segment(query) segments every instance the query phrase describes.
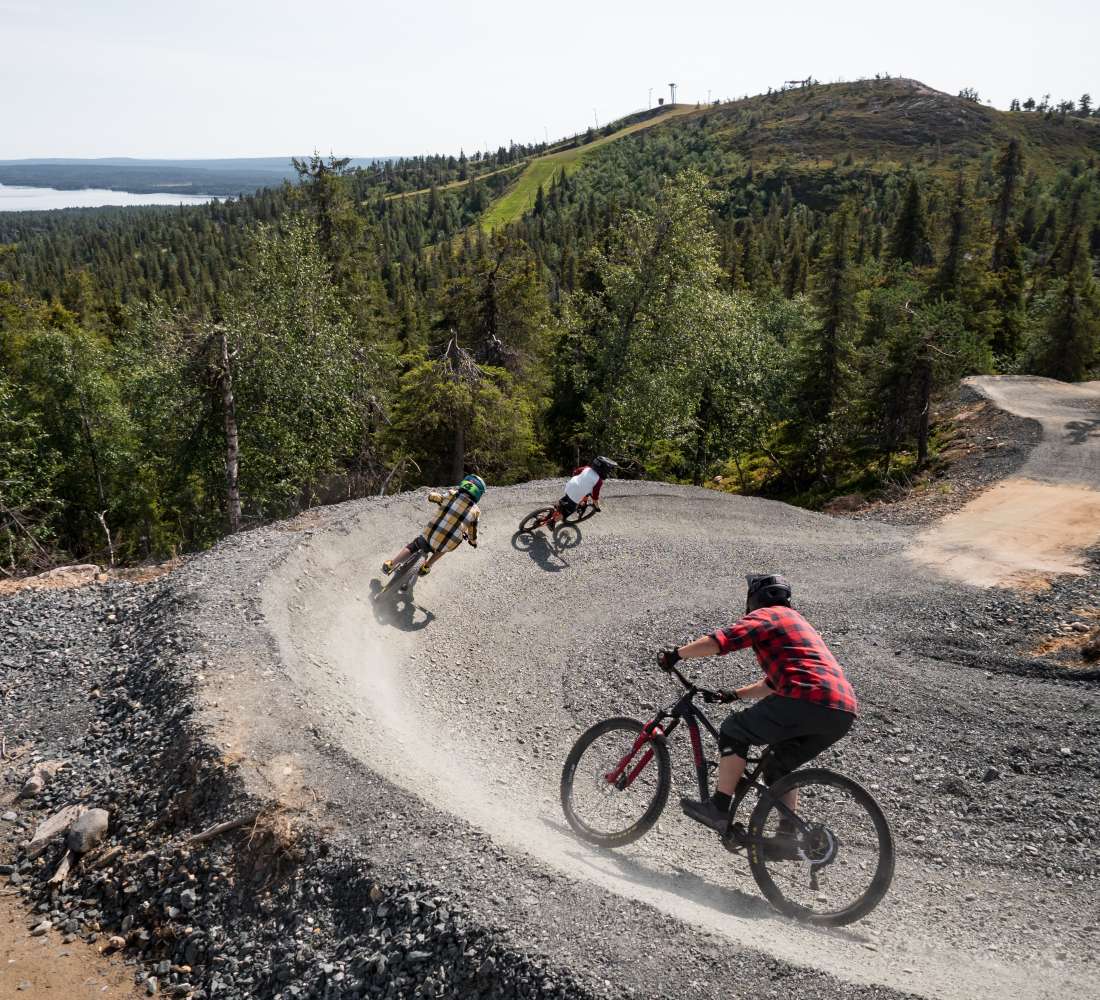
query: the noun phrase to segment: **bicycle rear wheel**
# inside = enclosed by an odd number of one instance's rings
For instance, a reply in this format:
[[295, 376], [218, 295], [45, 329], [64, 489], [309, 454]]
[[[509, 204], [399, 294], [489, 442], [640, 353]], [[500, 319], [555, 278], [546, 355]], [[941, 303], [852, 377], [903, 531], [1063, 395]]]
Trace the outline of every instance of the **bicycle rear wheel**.
[[555, 508], [551, 506], [538, 509], [525, 517], [521, 522], [519, 528], [520, 533], [531, 533], [546, 524], [550, 515], [554, 512]]
[[[765, 897], [781, 912], [812, 924], [847, 925], [869, 914], [884, 897], [892, 881], [895, 862], [894, 842], [887, 819], [869, 792], [852, 779], [823, 768], [796, 770], [773, 785], [768, 796], [762, 795], [750, 817], [748, 853], [751, 871]], [[774, 800], [791, 792], [797, 795], [796, 815], [811, 828], [795, 837], [797, 845], [788, 859], [777, 858], [758, 840], [776, 838], [782, 815]]]
[[410, 555], [407, 559], [395, 566], [389, 580], [380, 589], [375, 598], [377, 600], [388, 594], [396, 593], [403, 586], [413, 579], [421, 564], [426, 557], [423, 553], [418, 551]]
[[[671, 786], [671, 764], [667, 747], [661, 741], [646, 741], [635, 751], [631, 751], [644, 729], [643, 723], [631, 718], [613, 718], [594, 725], [579, 738], [566, 759], [561, 780], [561, 802], [566, 819], [576, 834], [588, 843], [603, 847], [617, 847], [636, 841], [653, 826], [665, 806]], [[609, 781], [607, 775], [616, 771], [625, 760], [619, 781]]]

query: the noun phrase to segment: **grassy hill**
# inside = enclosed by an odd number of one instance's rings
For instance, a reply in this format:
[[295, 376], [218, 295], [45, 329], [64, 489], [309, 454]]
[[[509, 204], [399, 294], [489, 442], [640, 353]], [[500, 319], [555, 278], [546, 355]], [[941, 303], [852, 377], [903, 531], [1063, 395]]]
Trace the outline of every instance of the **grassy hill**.
[[533, 208], [539, 186], [547, 187], [552, 177], [564, 170], [567, 175], [571, 174], [603, 146], [640, 132], [696, 112], [696, 107], [687, 105], [669, 106], [652, 117], [632, 122], [582, 145], [571, 145], [531, 160], [512, 186], [499, 198], [495, 200], [483, 216], [482, 227], [490, 230], [517, 220]]
[[837, 171], [892, 172], [915, 163], [945, 175], [980, 164], [985, 157], [995, 155], [1013, 138], [1020, 141], [1029, 170], [1043, 176], [1069, 164], [1100, 159], [1100, 120], [1022, 112], [1004, 112], [932, 89], [917, 81], [904, 79], [881, 79], [792, 89], [704, 107], [680, 106], [655, 118], [630, 124], [588, 144], [558, 150], [529, 161], [517, 179], [486, 209], [480, 224], [488, 230], [517, 221], [534, 206], [536, 192], [563, 169], [568, 175], [587, 165], [596, 167], [610, 144], [622, 141], [684, 141], [687, 132], [693, 145], [705, 144], [711, 154], [709, 171], [719, 184], [725, 175], [741, 174], [747, 166], [766, 171], [781, 167], [797, 195], [812, 204]]
[[730, 148], [759, 163], [793, 159], [820, 164], [836, 164], [847, 160], [902, 164], [917, 159], [944, 162], [954, 157], [973, 158], [1016, 137], [1023, 144], [1025, 156], [1035, 169], [1044, 170], [1100, 155], [1100, 121], [1018, 112], [1006, 112], [934, 90], [912, 79], [889, 79], [814, 86], [763, 95], [710, 109], [721, 124], [721, 133]]

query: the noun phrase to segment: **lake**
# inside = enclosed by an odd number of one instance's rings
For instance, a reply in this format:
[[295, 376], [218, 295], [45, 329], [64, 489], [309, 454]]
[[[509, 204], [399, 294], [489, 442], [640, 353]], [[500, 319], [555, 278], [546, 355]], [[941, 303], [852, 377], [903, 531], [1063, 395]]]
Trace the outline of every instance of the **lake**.
[[82, 207], [172, 205], [202, 204], [215, 200], [214, 196], [165, 193], [134, 193], [102, 189], [61, 190], [45, 187], [11, 186], [0, 184], [0, 211], [32, 211]]

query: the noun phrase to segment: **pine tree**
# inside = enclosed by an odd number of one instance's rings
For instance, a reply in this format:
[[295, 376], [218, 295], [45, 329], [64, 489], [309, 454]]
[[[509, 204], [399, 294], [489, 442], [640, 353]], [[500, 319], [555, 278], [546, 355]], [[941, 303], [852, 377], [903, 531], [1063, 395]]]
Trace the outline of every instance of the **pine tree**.
[[932, 263], [933, 258], [924, 205], [919, 183], [915, 175], [911, 175], [904, 202], [890, 237], [890, 253], [897, 261], [919, 267], [925, 266]]
[[793, 240], [784, 271], [783, 280], [783, 290], [785, 297], [789, 299], [805, 292], [807, 283], [808, 269], [804, 252], [801, 232], [798, 232]]
[[957, 298], [966, 254], [969, 220], [968, 214], [969, 194], [964, 173], [960, 172], [956, 178], [955, 193], [948, 219], [949, 230], [947, 246], [932, 288], [942, 296], [949, 299]]
[[1072, 239], [1078, 249], [1074, 254], [1075, 264], [1071, 273], [1064, 279], [1053, 310], [1047, 322], [1037, 361], [1037, 367], [1040, 374], [1065, 381], [1079, 381], [1085, 379], [1100, 355], [1100, 296], [1090, 271], [1089, 260], [1084, 243], [1084, 232], [1079, 228]]
[[994, 311], [992, 348], [996, 356], [1011, 360], [1015, 358], [1021, 347], [1025, 323], [1024, 300], [1026, 277], [1021, 248], [1014, 231], [1010, 228], [1002, 254], [1002, 267], [993, 277], [993, 307]]
[[804, 463], [811, 467], [814, 479], [822, 479], [844, 433], [842, 412], [851, 383], [852, 346], [857, 318], [854, 276], [850, 258], [851, 212], [846, 206], [835, 214], [830, 242], [816, 276], [813, 296], [817, 321], [798, 348], [796, 364], [797, 394], [801, 412], [792, 425]]
[[996, 166], [999, 184], [993, 212], [994, 242], [991, 267], [995, 272], [1002, 269], [1010, 240], [1011, 218], [1017, 192], [1023, 173], [1024, 162], [1018, 139], [1011, 139], [998, 160]]

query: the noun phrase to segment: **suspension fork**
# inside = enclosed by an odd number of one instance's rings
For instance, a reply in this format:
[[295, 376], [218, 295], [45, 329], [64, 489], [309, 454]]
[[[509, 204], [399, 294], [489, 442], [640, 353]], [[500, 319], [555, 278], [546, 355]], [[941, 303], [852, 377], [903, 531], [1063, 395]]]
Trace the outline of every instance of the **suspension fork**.
[[666, 716], [658, 716], [646, 724], [628, 752], [620, 760], [615, 767], [604, 775], [605, 780], [621, 791], [629, 787], [653, 757], [654, 752], [651, 746], [647, 748], [638, 762], [629, 768], [630, 762], [643, 746], [656, 740], [664, 740], [674, 731], [680, 720], [673, 717], [671, 724], [666, 728], [661, 724]]

